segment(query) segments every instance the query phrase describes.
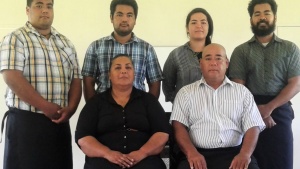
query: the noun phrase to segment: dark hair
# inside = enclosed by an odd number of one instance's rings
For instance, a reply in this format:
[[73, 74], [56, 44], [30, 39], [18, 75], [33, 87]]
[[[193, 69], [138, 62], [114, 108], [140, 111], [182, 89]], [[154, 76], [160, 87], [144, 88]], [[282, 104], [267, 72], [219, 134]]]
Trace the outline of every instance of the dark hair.
[[127, 5], [132, 7], [134, 11], [135, 18], [137, 18], [138, 12], [138, 6], [136, 1], [134, 0], [112, 0], [111, 4], [110, 5], [110, 14], [112, 18], [114, 13], [116, 9], [117, 4], [118, 5]]
[[128, 54], [119, 54], [117, 55], [113, 58], [111, 60], [109, 66], [109, 72], [111, 69], [113, 61], [120, 57], [127, 57], [130, 61], [133, 66], [134, 66], [132, 59]]
[[248, 12], [251, 18], [254, 12], [254, 7], [259, 4], [264, 4], [266, 3], [270, 5], [273, 13], [274, 13], [275, 16], [277, 13], [277, 2], [276, 4], [275, 0], [251, 0], [248, 5]]
[[[30, 7], [33, 1], [34, 0], [27, 0], [27, 7]], [[54, 4], [54, 0], [52, 0], [53, 5]]]
[[206, 37], [205, 44], [206, 45], [211, 44], [211, 39], [213, 35], [213, 21], [211, 16], [210, 15], [205, 9], [201, 8], [196, 8], [189, 12], [189, 13], [186, 18], [186, 29], [188, 26], [192, 15], [196, 13], [203, 13], [207, 18], [208, 23], [209, 27], [208, 33]]

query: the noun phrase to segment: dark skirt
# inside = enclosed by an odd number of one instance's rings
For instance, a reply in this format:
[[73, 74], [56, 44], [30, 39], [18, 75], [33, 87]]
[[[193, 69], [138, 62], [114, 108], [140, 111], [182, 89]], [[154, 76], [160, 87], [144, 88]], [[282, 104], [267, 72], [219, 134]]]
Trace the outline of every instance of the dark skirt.
[[[260, 133], [258, 141], [256, 148], [254, 152], [254, 156], [255, 156], [259, 165], [260, 169], [293, 169], [293, 140], [292, 125], [292, 121], [294, 118], [294, 112], [291, 106], [291, 102], [289, 102], [277, 108], [272, 112], [271, 116], [276, 123], [276, 125], [270, 129], [266, 129]], [[272, 96], [254, 96], [257, 105], [269, 103], [268, 102], [275, 98]]]
[[72, 156], [71, 133], [69, 123], [58, 124], [54, 123], [44, 115], [42, 114], [25, 111], [13, 108], [10, 108], [7, 119], [5, 140], [4, 163], [4, 169], [73, 169]]
[[[161, 156], [150, 156], [139, 162], [139, 163], [129, 169], [166, 169], [166, 167], [163, 161], [160, 157]], [[84, 167], [84, 169], [121, 169], [121, 167], [115, 164], [114, 164], [103, 158], [92, 158], [86, 157], [86, 161]]]

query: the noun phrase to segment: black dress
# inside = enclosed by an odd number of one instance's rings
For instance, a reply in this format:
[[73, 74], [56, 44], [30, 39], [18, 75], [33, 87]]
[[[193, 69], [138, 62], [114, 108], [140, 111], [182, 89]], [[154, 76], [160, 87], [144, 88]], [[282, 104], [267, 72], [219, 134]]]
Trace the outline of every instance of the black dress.
[[[94, 136], [99, 142], [113, 150], [126, 154], [139, 149], [145, 144], [154, 133], [161, 132], [170, 133], [170, 126], [167, 120], [164, 110], [156, 98], [152, 95], [133, 87], [133, 89], [129, 100], [125, 107], [123, 107], [117, 104], [111, 95], [111, 89], [97, 95], [87, 102], [80, 114], [76, 128], [75, 137], [76, 143], [81, 138], [87, 136]], [[135, 169], [145, 169], [149, 168], [162, 169], [167, 168], [161, 158], [158, 156], [150, 156], [144, 159], [132, 168]], [[103, 168], [107, 169], [120, 168], [119, 166], [111, 163], [107, 160], [103, 158], [91, 158], [86, 155], [85, 169], [98, 169]]]

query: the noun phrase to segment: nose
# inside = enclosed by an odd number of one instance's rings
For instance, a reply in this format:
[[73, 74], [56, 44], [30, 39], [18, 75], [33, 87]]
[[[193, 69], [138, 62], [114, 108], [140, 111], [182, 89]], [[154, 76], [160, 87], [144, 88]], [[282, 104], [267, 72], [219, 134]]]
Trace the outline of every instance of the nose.
[[210, 65], [212, 66], [216, 66], [217, 65], [217, 61], [213, 59], [210, 61]]
[[260, 20], [263, 21], [261, 20], [266, 20], [266, 16], [265, 15], [261, 15]]

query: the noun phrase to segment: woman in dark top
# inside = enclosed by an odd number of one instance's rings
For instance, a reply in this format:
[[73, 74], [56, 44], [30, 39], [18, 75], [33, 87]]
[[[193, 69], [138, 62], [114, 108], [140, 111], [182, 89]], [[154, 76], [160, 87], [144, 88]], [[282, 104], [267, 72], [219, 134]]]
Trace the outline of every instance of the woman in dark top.
[[211, 39], [213, 34], [213, 22], [212, 18], [208, 12], [203, 8], [196, 8], [189, 12], [186, 18], [186, 24], [185, 22], [186, 31], [189, 41], [183, 45], [176, 48], [170, 53], [164, 65], [163, 69], [163, 73], [164, 79], [162, 82], [162, 87], [165, 97], [165, 101], [168, 102], [169, 101], [173, 103], [175, 97], [178, 91], [184, 86], [192, 83], [196, 81], [201, 79], [202, 75], [199, 64], [199, 59], [201, 58], [204, 47], [211, 43]]
[[86, 154], [85, 169], [101, 169], [99, 168], [110, 169], [128, 168], [137, 169], [165, 169], [166, 167], [159, 155], [168, 140], [169, 124], [167, 120], [162, 107], [156, 98], [152, 95], [133, 87], [134, 73], [134, 67], [129, 56], [121, 54], [115, 57], [111, 62], [109, 70], [109, 77], [111, 81], [112, 87], [106, 91], [96, 95], [86, 103], [79, 117], [75, 135], [77, 144], [79, 145], [82, 151]]

